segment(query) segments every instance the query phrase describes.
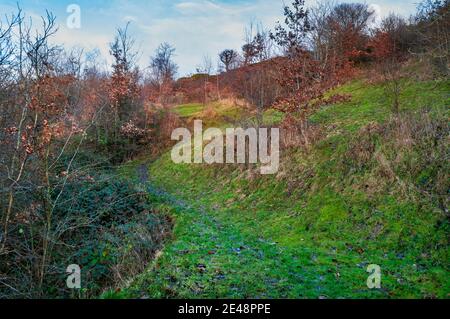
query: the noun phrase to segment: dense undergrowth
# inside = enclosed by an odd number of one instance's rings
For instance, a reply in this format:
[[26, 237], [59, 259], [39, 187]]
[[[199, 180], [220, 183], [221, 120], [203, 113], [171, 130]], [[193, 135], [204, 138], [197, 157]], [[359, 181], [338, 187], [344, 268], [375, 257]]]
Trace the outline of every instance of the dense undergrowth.
[[[108, 157], [85, 146], [74, 156], [74, 150], [69, 150], [64, 154], [55, 170], [61, 172], [59, 178], [61, 182], [50, 195], [56, 204], [53, 211], [49, 230], [51, 241], [47, 249], [48, 270], [41, 280], [36, 279], [40, 276], [40, 260], [36, 257], [43, 253], [40, 238], [45, 219], [44, 207], [33, 203], [38, 201], [39, 191], [32, 196], [25, 196], [22, 201], [30, 204], [31, 208], [25, 210], [14, 219], [11, 235], [14, 240], [15, 254], [4, 256], [0, 272], [7, 278], [17, 278], [6, 285], [0, 285], [0, 298], [94, 298], [105, 290], [118, 287], [126, 283], [128, 279], [141, 273], [161, 247], [163, 241], [170, 232], [171, 223], [165, 216], [154, 210], [147, 200], [147, 195], [137, 188], [135, 184], [119, 176], [115, 171]], [[66, 268], [74, 264], [80, 266], [82, 290], [67, 289], [66, 281], [67, 277]], [[72, 162], [72, 171], [69, 179], [64, 182], [64, 170], [68, 162]]]
[[[332, 93], [351, 94], [351, 101], [323, 107], [311, 117], [310, 123], [320, 131], [320, 138], [309, 148], [292, 148], [283, 150], [280, 170], [277, 176], [260, 176], [256, 167], [175, 165], [166, 153], [149, 167], [150, 189], [161, 188], [174, 195], [157, 196], [150, 190], [150, 196], [160, 209], [174, 217], [175, 226], [173, 238], [156, 261], [126, 289], [108, 297], [116, 297], [213, 298], [233, 297], [256, 298], [284, 297], [293, 298], [357, 298], [364, 297], [387, 298], [447, 298], [450, 292], [449, 272], [448, 151], [448, 121], [449, 81], [425, 82], [411, 79], [405, 82], [402, 94], [400, 114], [393, 114], [382, 83], [372, 84], [360, 79], [339, 88]], [[382, 270], [382, 290], [369, 290], [366, 285], [368, 264], [379, 264]], [[143, 161], [137, 160], [123, 168], [123, 173], [131, 177], [135, 176], [135, 166]], [[265, 115], [266, 122], [273, 124], [280, 120], [280, 114], [270, 112]]]

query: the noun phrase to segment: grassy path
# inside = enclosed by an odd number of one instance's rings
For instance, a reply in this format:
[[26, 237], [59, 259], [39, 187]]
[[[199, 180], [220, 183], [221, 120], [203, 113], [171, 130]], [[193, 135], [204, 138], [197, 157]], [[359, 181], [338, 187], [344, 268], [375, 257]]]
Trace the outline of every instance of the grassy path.
[[[448, 220], [437, 205], [434, 197], [424, 197], [418, 190], [423, 189], [423, 181], [437, 181], [438, 177], [433, 173], [447, 167], [438, 151], [430, 158], [428, 138], [416, 137], [415, 146], [399, 148], [400, 140], [392, 128], [389, 104], [382, 86], [356, 81], [339, 88], [339, 93], [351, 93], [352, 101], [323, 108], [312, 117], [310, 121], [324, 129], [323, 138], [307, 153], [300, 149], [283, 154], [281, 172], [276, 176], [256, 176], [242, 167], [175, 165], [167, 152], [148, 166], [145, 158], [125, 165], [123, 174], [140, 184], [157, 211], [173, 219], [173, 235], [156, 260], [116, 297], [156, 298], [448, 298], [450, 290], [448, 255]], [[448, 83], [415, 82], [410, 80], [402, 95], [402, 105], [405, 110], [423, 113], [422, 106], [428, 106], [434, 110], [430, 116], [440, 119], [447, 115]], [[367, 267], [370, 263], [382, 267], [382, 289], [370, 290], [367, 286]], [[218, 117], [209, 120], [220, 124], [234, 111], [228, 107], [217, 108]], [[365, 144], [374, 146], [367, 159], [359, 160], [358, 150]], [[406, 118], [413, 125], [419, 125], [421, 121]], [[371, 132], [368, 127], [380, 128], [380, 132]]]
[[[148, 175], [145, 164], [136, 163], [131, 171], [135, 171], [133, 178], [144, 187], [156, 209], [174, 218], [174, 229], [173, 238], [169, 241], [157, 260], [129, 287], [120, 293], [122, 297], [147, 298], [309, 298], [364, 297], [386, 297], [386, 291], [369, 291], [366, 286], [365, 264], [356, 265], [351, 261], [347, 264], [335, 250], [327, 251], [300, 245], [294, 249], [283, 246], [262, 237], [257, 228], [250, 231], [221, 214], [217, 214], [218, 208], [205, 207], [200, 201], [182, 199], [162, 190], [151, 181], [147, 181]], [[341, 269], [351, 267], [353, 271], [344, 273], [359, 274], [352, 278], [341, 278]]]

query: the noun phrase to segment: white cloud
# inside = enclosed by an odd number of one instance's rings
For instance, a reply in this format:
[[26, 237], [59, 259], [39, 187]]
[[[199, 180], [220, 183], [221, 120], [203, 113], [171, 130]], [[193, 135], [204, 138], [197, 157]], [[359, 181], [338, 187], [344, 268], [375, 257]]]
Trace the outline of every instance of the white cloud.
[[207, 12], [211, 12], [211, 10], [215, 11], [217, 10], [221, 10], [225, 9], [223, 7], [212, 2], [211, 1], [203, 0], [204, 1], [190, 2], [181, 2], [175, 5], [175, 7], [180, 13], [185, 14], [197, 14]]
[[371, 4], [371, 7], [375, 9], [379, 17], [383, 18], [387, 16], [392, 13], [395, 13], [407, 17], [415, 12], [416, 8], [416, 4], [418, 1], [411, 0], [411, 1], [394, 0], [394, 1], [380, 0], [377, 2]]
[[369, 8], [374, 11], [374, 17], [373, 24], [375, 25], [379, 25], [377, 24], [381, 23], [382, 18], [383, 18], [381, 6], [377, 4], [370, 4]]
[[[131, 21], [130, 34], [134, 37], [141, 52], [140, 66], [144, 67], [148, 65], [149, 58], [161, 42], [168, 42], [177, 48], [175, 60], [180, 66], [180, 76], [184, 75], [195, 70], [195, 66], [201, 62], [203, 55], [208, 55], [215, 59], [220, 51], [227, 48], [240, 50], [244, 36], [244, 28], [251, 22], [261, 22], [268, 28], [273, 28], [276, 22], [282, 20], [282, 5], [292, 0], [179, 0], [175, 1], [159, 0], [121, 0], [99, 1], [91, 0], [91, 3], [82, 5], [82, 30], [70, 30], [64, 25], [67, 15], [65, 11], [56, 12], [61, 26], [60, 30], [55, 37], [54, 41], [69, 46], [79, 46], [90, 50], [97, 47], [104, 57], [110, 61], [108, 45], [118, 27], [123, 27], [125, 23]], [[372, 0], [371, 7], [376, 11], [378, 20], [393, 11], [405, 15], [409, 14], [414, 11], [414, 0]], [[30, 4], [37, 0], [21, 0], [28, 13], [38, 12], [45, 13], [44, 8]], [[7, 12], [14, 8], [5, 7], [0, 4], [0, 12]], [[317, 0], [307, 0], [307, 6], [313, 6]], [[362, 0], [341, 0], [349, 2], [362, 2]], [[24, 5], [28, 2], [29, 6]]]
[[79, 48], [83, 48], [85, 52], [92, 51], [90, 50], [98, 49], [103, 57], [110, 63], [112, 62], [109, 52], [109, 45], [113, 35], [97, 33], [93, 33], [88, 30], [82, 28], [80, 29], [71, 29], [67, 28], [64, 24], [61, 24], [57, 33], [51, 38], [51, 42], [58, 45], [64, 45], [68, 49], [79, 47]]
[[238, 50], [242, 47], [244, 35], [244, 28], [252, 21], [256, 20], [260, 21], [268, 27], [272, 28], [275, 22], [281, 18], [282, 12], [282, 0], [271, 1], [261, 0], [237, 4], [229, 4], [214, 2], [207, 0], [194, 0], [177, 3], [173, 6], [180, 15], [161, 19], [153, 19], [137, 25], [147, 36], [145, 44], [146, 50], [143, 56], [144, 62], [160, 42], [168, 42], [175, 46], [177, 55], [175, 59], [180, 66], [180, 76], [194, 71], [196, 65], [200, 63], [203, 55], [208, 55], [216, 59], [220, 51], [228, 48]]

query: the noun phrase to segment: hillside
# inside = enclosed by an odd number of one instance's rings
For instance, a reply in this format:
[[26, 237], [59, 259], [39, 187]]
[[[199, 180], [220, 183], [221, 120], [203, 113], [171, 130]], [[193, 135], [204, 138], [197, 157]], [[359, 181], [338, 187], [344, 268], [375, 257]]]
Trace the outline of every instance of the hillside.
[[205, 0], [175, 1], [89, 1], [77, 4], [55, 5], [49, 1], [21, 0], [1, 6], [0, 30], [0, 300], [59, 300], [142, 299], [145, 308], [180, 315], [280, 315], [279, 310], [290, 310], [283, 299], [296, 311], [305, 305], [297, 299], [450, 299], [450, 166], [449, 155], [450, 55], [450, 0], [402, 0], [392, 4], [319, 0], [255, 1]]
[[[280, 172], [275, 176], [262, 176], [256, 173], [256, 167], [230, 166], [198, 166], [174, 164], [168, 152], [156, 160], [144, 157], [123, 166], [120, 172], [140, 184], [141, 189], [147, 191], [155, 210], [172, 219], [174, 223], [173, 235], [145, 272], [120, 291], [104, 294], [108, 298], [143, 297], [156, 298], [448, 298], [450, 293], [448, 236], [449, 230], [448, 193], [449, 186], [448, 135], [448, 112], [450, 83], [446, 81], [422, 81], [412, 78], [404, 81], [400, 115], [393, 114], [382, 83], [372, 83], [365, 79], [355, 80], [336, 89], [332, 94], [351, 94], [351, 101], [322, 107], [310, 120], [320, 135], [310, 148], [283, 149]], [[230, 117], [222, 115], [243, 111], [215, 104], [213, 115], [194, 105], [181, 106], [179, 112], [186, 119], [208, 115], [207, 120], [226, 126]], [[366, 285], [368, 264], [379, 264], [382, 272], [382, 290], [369, 290]], [[265, 114], [265, 121], [272, 124], [281, 120], [281, 116], [273, 111]], [[142, 180], [142, 167], [151, 161], [148, 172]]]

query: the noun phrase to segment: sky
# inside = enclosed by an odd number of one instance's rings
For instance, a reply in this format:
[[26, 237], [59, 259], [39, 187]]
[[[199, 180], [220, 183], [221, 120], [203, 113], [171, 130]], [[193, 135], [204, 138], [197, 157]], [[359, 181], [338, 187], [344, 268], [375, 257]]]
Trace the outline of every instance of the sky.
[[[17, 4], [37, 23], [40, 16], [45, 15], [46, 8], [56, 16], [59, 30], [53, 39], [54, 43], [63, 44], [67, 47], [81, 47], [88, 51], [98, 48], [105, 59], [106, 64], [110, 62], [108, 45], [113, 40], [116, 30], [130, 22], [129, 32], [135, 39], [137, 48], [140, 53], [138, 62], [141, 67], [148, 66], [150, 57], [161, 42], [168, 42], [176, 48], [175, 60], [179, 67], [179, 77], [193, 73], [202, 62], [204, 56], [210, 56], [216, 65], [218, 52], [228, 48], [237, 50], [241, 48], [244, 38], [244, 29], [251, 22], [261, 22], [265, 27], [273, 28], [276, 22], [282, 20], [282, 11], [283, 3], [289, 3], [289, 0], [95, 0], [0, 0], [0, 16], [14, 12]], [[367, 0], [381, 18], [392, 12], [407, 16], [415, 12], [418, 0]], [[74, 17], [73, 11], [68, 12], [68, 7], [74, 3], [80, 10], [80, 25], [67, 23], [68, 18]], [[313, 6], [317, 0], [307, 0], [308, 6]], [[339, 2], [364, 2], [364, 0], [347, 0]]]

